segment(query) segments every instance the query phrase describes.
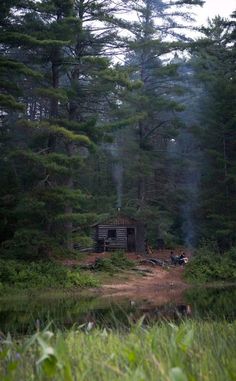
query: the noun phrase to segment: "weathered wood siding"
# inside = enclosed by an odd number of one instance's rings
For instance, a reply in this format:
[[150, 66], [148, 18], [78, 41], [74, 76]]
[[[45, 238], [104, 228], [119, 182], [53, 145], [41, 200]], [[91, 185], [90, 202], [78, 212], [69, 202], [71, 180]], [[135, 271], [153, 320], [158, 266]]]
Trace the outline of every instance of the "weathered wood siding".
[[114, 229], [115, 231], [116, 229], [116, 238], [109, 241], [109, 248], [116, 249], [127, 249], [127, 227], [121, 226], [101, 225], [99, 225], [98, 228], [98, 234], [97, 238], [100, 240], [104, 239], [105, 240], [107, 239], [108, 235], [108, 230]]
[[[113, 250], [119, 249], [128, 250], [128, 234], [127, 229], [134, 229], [135, 252], [142, 254], [145, 254], [146, 250], [145, 244], [146, 232], [146, 228], [144, 224], [140, 222], [126, 216], [119, 215], [115, 218], [112, 218], [101, 223], [93, 226], [94, 229], [93, 238], [95, 241], [95, 246], [99, 250], [103, 250], [103, 241], [108, 242], [106, 248], [109, 252], [110, 249]], [[116, 238], [108, 238], [108, 230], [116, 230]], [[130, 245], [130, 239], [129, 242]]]

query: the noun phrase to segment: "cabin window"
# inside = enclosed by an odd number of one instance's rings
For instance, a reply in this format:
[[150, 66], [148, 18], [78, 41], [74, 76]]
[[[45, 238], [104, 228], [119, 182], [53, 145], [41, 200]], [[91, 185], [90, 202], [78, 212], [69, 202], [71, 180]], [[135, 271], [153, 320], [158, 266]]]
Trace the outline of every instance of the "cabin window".
[[109, 229], [108, 232], [107, 238], [114, 239], [116, 239], [117, 235], [116, 229]]

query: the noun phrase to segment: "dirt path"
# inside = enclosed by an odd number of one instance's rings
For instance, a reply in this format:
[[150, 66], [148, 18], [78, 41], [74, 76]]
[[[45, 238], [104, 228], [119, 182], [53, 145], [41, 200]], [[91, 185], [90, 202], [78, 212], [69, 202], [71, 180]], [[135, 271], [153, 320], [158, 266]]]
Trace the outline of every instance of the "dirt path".
[[[130, 253], [126, 255], [136, 263], [136, 272], [132, 271], [126, 272], [124, 279], [119, 276], [115, 276], [105, 284], [95, 291], [102, 297], [119, 298], [128, 298], [131, 300], [145, 300], [154, 305], [167, 303], [174, 300], [180, 303], [183, 299], [183, 293], [189, 286], [183, 279], [184, 268], [178, 266], [176, 267], [163, 268], [158, 266], [144, 265], [139, 264], [141, 258], [144, 258], [134, 253]], [[82, 260], [83, 264], [93, 264], [97, 258], [102, 258], [109, 257], [110, 253], [102, 253], [100, 254], [90, 254]], [[170, 250], [163, 250], [161, 251], [156, 251], [151, 253], [151, 257], [166, 260], [170, 259]], [[67, 260], [63, 265], [74, 266], [82, 263], [74, 260]], [[173, 251], [175, 255], [179, 255], [184, 250], [181, 249]], [[184, 251], [189, 258], [192, 253]]]
[[128, 298], [131, 300], [144, 300], [148, 301], [152, 304], [159, 305], [175, 300], [176, 302], [181, 303], [183, 299], [183, 293], [189, 286], [183, 279], [183, 269], [179, 267], [166, 270], [158, 267], [152, 268], [148, 266], [138, 266], [138, 270], [145, 271], [147, 270], [152, 271], [145, 276], [132, 275], [125, 281], [121, 283], [114, 283], [106, 284], [101, 287], [99, 292], [103, 297]]

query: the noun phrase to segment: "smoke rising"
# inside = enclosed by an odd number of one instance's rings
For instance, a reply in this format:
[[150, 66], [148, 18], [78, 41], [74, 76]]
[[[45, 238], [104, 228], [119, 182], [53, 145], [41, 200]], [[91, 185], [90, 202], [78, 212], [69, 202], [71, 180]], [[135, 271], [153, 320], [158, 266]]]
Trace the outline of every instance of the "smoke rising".
[[121, 163], [118, 162], [113, 164], [113, 177], [116, 185], [117, 197], [117, 208], [121, 208], [122, 206], [123, 187], [123, 167]]
[[183, 62], [179, 70], [179, 74], [187, 91], [183, 96], [178, 99], [185, 107], [185, 110], [178, 116], [185, 126], [186, 127], [181, 129], [178, 137], [174, 142], [170, 142], [169, 147], [169, 153], [172, 159], [181, 159], [182, 163], [177, 186], [180, 191], [182, 198], [180, 206], [180, 211], [182, 223], [181, 229], [184, 242], [187, 247], [194, 247], [197, 243], [199, 227], [198, 226], [198, 212], [200, 203], [201, 167], [203, 160], [203, 154], [200, 149], [198, 139], [192, 131], [193, 128], [199, 124], [200, 116], [200, 109], [199, 105], [203, 90], [195, 80], [193, 70], [189, 64]]
[[112, 176], [116, 187], [117, 199], [116, 205], [117, 209], [122, 207], [123, 189], [123, 174], [124, 170], [123, 165], [121, 158], [121, 154], [118, 141], [115, 142], [115, 143], [107, 145], [107, 149], [110, 153], [113, 159], [112, 166]]

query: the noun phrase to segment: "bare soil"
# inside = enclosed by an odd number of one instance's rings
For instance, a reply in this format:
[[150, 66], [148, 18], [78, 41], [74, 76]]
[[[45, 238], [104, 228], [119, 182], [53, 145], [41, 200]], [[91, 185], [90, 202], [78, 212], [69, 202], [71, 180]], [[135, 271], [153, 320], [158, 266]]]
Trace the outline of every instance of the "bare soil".
[[146, 300], [149, 304], [157, 306], [166, 304], [166, 303], [175, 301], [176, 304], [181, 304], [184, 300], [183, 296], [184, 292], [189, 286], [183, 279], [183, 273], [184, 269], [181, 267], [170, 267], [166, 269], [158, 266], [153, 267], [146, 265], [138, 265], [136, 268], [141, 271], [150, 271], [145, 276], [141, 276], [138, 274], [130, 274], [127, 279], [121, 283], [116, 283], [112, 282], [104, 285], [100, 288], [100, 293], [105, 297], [124, 298], [128, 298], [131, 300]]
[[[159, 266], [153, 266], [148, 264], [140, 265], [140, 260], [144, 258], [156, 258], [164, 260], [169, 260], [170, 258], [171, 250], [160, 250], [158, 251], [153, 251], [148, 257], [143, 257], [134, 253], [127, 253], [127, 257], [135, 262], [136, 266], [135, 267], [136, 271], [125, 271], [125, 274], [119, 274], [105, 281], [105, 283], [96, 291], [101, 297], [120, 298], [128, 298], [131, 300], [145, 300], [152, 304], [161, 305], [173, 300], [177, 303], [181, 303], [183, 299], [183, 293], [189, 286], [185, 281], [183, 277], [184, 268], [181, 266], [171, 266], [163, 268]], [[82, 261], [74, 260], [67, 260], [63, 261], [63, 264], [69, 266], [75, 266], [79, 264], [93, 264], [97, 258], [109, 258], [110, 253], [103, 253], [99, 254], [95, 253], [90, 253]], [[173, 250], [175, 256], [183, 252], [189, 257], [191, 257], [191, 252], [181, 249]]]

